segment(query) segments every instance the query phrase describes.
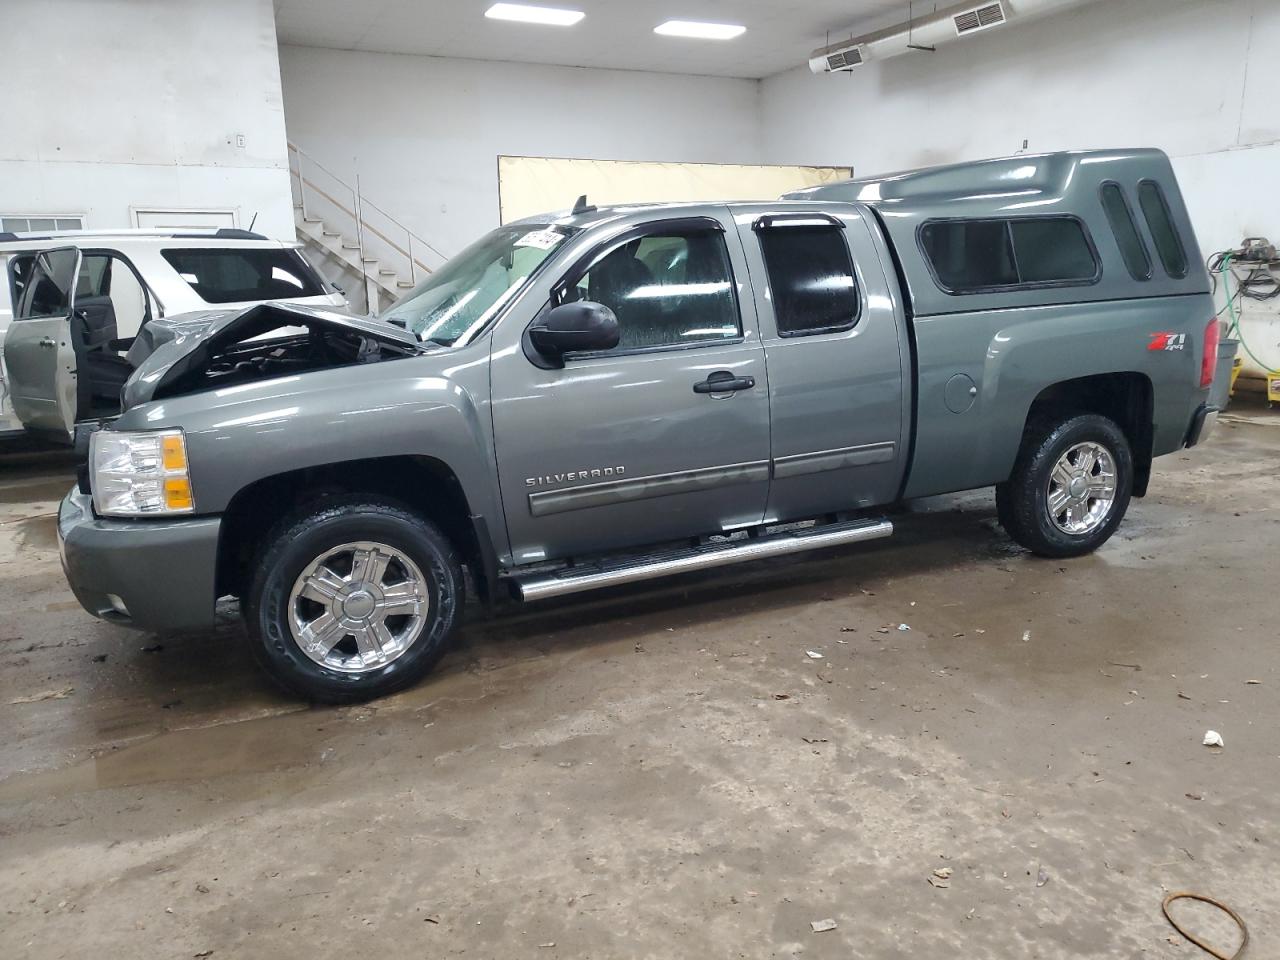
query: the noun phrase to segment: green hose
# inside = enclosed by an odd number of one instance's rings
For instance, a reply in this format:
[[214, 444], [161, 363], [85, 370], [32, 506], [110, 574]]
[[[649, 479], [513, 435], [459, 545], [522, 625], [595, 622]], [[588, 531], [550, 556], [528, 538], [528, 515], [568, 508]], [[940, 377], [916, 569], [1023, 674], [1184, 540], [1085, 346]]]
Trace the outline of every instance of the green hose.
[[1275, 372], [1258, 358], [1249, 347], [1242, 334], [1234, 307], [1228, 284], [1229, 274], [1228, 270], [1232, 257], [1228, 252], [1224, 257], [1219, 268], [1223, 284], [1224, 293], [1231, 322], [1228, 328], [1228, 337], [1233, 333], [1247, 353], [1259, 367], [1270, 374]]

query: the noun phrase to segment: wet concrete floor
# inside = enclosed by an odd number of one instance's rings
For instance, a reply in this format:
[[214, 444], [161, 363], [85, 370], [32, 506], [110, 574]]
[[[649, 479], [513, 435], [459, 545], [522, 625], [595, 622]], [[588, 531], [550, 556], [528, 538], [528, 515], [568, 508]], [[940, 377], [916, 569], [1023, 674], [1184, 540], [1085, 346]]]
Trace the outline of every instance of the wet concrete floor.
[[[1062, 563], [1030, 558], [1000, 532], [988, 492], [930, 500], [897, 517], [899, 535], [875, 545], [544, 605], [468, 625], [436, 673], [413, 690], [362, 708], [309, 708], [278, 693], [254, 670], [232, 607], [212, 634], [180, 637], [137, 634], [93, 620], [76, 606], [59, 569], [52, 514], [73, 470], [67, 457], [32, 453], [0, 458], [0, 957], [494, 957], [1198, 957], [1159, 914], [1164, 893], [1185, 888], [1223, 898], [1247, 918], [1257, 957], [1280, 956], [1277, 815], [1280, 811], [1280, 603], [1280, 416], [1222, 424], [1209, 445], [1159, 460], [1150, 493], [1098, 555]], [[1190, 920], [1229, 947], [1233, 929], [1211, 913], [1184, 908]], [[1207, 728], [1222, 732], [1224, 750], [1200, 745]], [[831, 918], [836, 929], [815, 934], [810, 922]]]

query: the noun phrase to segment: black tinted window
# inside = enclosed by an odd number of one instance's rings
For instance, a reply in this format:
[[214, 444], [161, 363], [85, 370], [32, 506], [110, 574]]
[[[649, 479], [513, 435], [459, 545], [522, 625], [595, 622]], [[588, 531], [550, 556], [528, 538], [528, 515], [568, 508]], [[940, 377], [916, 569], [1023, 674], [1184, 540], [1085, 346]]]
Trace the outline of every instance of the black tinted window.
[[1097, 269], [1095, 258], [1079, 222], [1065, 218], [1050, 219], [1022, 219], [1010, 221], [1017, 270], [1021, 283], [1049, 283], [1092, 279], [1096, 275]]
[[1018, 280], [1009, 233], [1005, 221], [949, 221], [926, 224], [922, 229], [921, 238], [927, 256], [932, 264], [941, 285], [948, 290], [958, 292], [1017, 284]]
[[1090, 282], [1099, 274], [1096, 256], [1080, 222], [1070, 217], [1021, 217], [1004, 220], [972, 220], [940, 221], [925, 224], [920, 231], [921, 244], [940, 285], [950, 293], [967, 293], [1010, 287]]
[[1151, 275], [1151, 263], [1146, 246], [1139, 233], [1122, 189], [1117, 183], [1105, 183], [1101, 189], [1101, 201], [1109, 223], [1128, 271], [1134, 279], [1147, 280]]
[[617, 315], [621, 331], [619, 350], [674, 345], [738, 337], [741, 330], [728, 255], [722, 233], [712, 230], [650, 234], [614, 248], [583, 275], [566, 299], [586, 299], [606, 305]]
[[209, 303], [290, 299], [323, 295], [324, 289], [315, 273], [295, 251], [286, 249], [253, 248], [181, 248], [163, 250], [162, 255], [201, 299]]
[[760, 229], [759, 240], [767, 269], [778, 333], [784, 336], [852, 327], [858, 313], [859, 298], [851, 260], [842, 230], [836, 227], [783, 226]]
[[1162, 190], [1154, 181], [1144, 180], [1138, 186], [1139, 203], [1156, 247], [1157, 253], [1166, 272], [1172, 277], [1183, 277], [1187, 272], [1187, 263], [1183, 247], [1172, 221], [1168, 206]]

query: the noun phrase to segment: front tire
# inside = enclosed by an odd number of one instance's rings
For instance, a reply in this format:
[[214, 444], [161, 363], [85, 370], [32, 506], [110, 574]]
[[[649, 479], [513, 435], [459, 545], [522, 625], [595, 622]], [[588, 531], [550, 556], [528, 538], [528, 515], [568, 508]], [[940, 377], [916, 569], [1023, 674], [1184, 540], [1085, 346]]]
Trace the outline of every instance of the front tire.
[[412, 684], [429, 672], [443, 653], [461, 614], [465, 587], [457, 551], [436, 526], [394, 503], [363, 498], [348, 498], [311, 505], [286, 518], [268, 534], [255, 562], [245, 613], [252, 653], [271, 677], [290, 692], [321, 703], [352, 703], [383, 696]]
[[1117, 424], [1102, 415], [1083, 414], [1057, 420], [1044, 420], [1028, 429], [1010, 480], [996, 487], [998, 520], [1015, 541], [1040, 556], [1056, 558], [1079, 556], [1096, 550], [1112, 536], [1125, 515], [1131, 497], [1134, 471], [1132, 452], [1126, 436]]

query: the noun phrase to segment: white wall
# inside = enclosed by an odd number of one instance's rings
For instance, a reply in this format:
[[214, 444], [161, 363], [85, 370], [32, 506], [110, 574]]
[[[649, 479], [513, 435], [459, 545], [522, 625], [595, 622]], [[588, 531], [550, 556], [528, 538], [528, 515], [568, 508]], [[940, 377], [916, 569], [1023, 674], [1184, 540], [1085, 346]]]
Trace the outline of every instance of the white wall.
[[130, 206], [236, 209], [245, 228], [257, 212], [257, 230], [285, 239], [294, 237], [274, 17], [270, 0], [4, 0], [0, 58], [6, 69], [6, 92], [0, 99], [0, 214], [82, 214], [91, 228], [130, 227]]
[[290, 141], [348, 180], [358, 168], [364, 193], [448, 255], [499, 223], [496, 157], [501, 154], [582, 158], [753, 163], [760, 155], [756, 81], [340, 51], [282, 45], [280, 61]]
[[1105, 0], [1069, 13], [941, 45], [935, 53], [914, 53], [857, 69], [849, 76], [813, 76], [804, 67], [763, 81], [761, 95], [763, 162], [852, 164], [857, 175], [1013, 153], [1028, 139], [1030, 151], [1103, 147], [1157, 146], [1171, 153], [1205, 252], [1236, 246], [1245, 234], [1280, 238], [1280, 2], [1276, 0]]

